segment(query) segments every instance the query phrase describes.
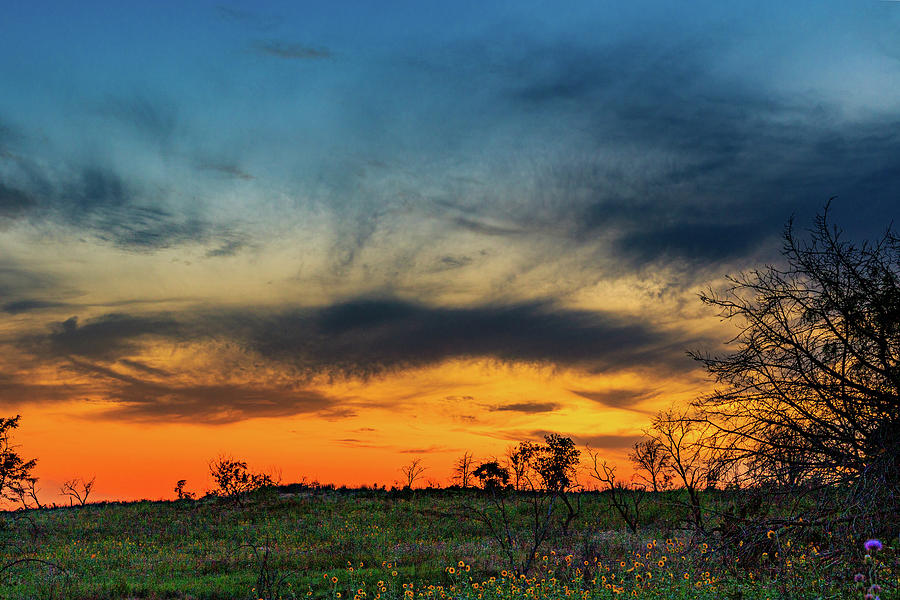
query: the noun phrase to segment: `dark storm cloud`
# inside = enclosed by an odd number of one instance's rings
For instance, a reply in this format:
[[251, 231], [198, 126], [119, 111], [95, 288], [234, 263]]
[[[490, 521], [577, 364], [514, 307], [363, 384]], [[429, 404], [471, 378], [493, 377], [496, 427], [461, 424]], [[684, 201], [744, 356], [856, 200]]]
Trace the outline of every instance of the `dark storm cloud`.
[[43, 336], [31, 336], [29, 339], [35, 350], [54, 357], [77, 356], [93, 359], [115, 360], [134, 353], [142, 342], [152, 337], [159, 339], [177, 340], [185, 336], [184, 326], [167, 316], [146, 317], [123, 314], [108, 314], [79, 323], [78, 317], [74, 316], [62, 322], [53, 323], [50, 334]]
[[675, 226], [625, 233], [615, 244], [616, 249], [641, 264], [669, 259], [675, 261], [698, 263], [706, 263], [744, 256], [753, 250], [766, 234], [772, 233], [772, 229], [769, 225], [761, 223], [748, 223], [741, 225], [732, 225], [716, 223], [697, 224], [683, 223]]
[[320, 48], [309, 46], [302, 44], [274, 40], [256, 41], [254, 48], [257, 52], [283, 59], [306, 60], [318, 60], [332, 58], [332, 52], [326, 48]]
[[168, 422], [181, 420], [211, 424], [225, 424], [253, 418], [280, 417], [313, 412], [329, 419], [346, 411], [336, 400], [316, 391], [284, 386], [270, 386], [254, 384], [176, 384], [124, 374], [115, 369], [76, 358], [69, 361], [65, 368], [92, 377], [96, 383], [93, 391], [108, 401], [111, 407], [103, 413], [109, 419], [136, 421], [159, 421]]
[[67, 385], [37, 384], [21, 380], [15, 377], [7, 375], [0, 375], [0, 408], [5, 410], [30, 403], [57, 402], [70, 400], [79, 396], [86, 391], [85, 386], [77, 385]]
[[579, 148], [587, 143], [596, 159], [587, 161], [581, 153], [560, 156], [535, 174], [534, 199], [519, 209], [521, 226], [562, 233], [578, 243], [589, 242], [601, 234], [613, 233], [612, 252], [632, 267], [663, 262], [712, 265], [749, 255], [772, 240], [792, 213], [807, 219], [835, 194], [851, 217], [858, 206], [873, 221], [900, 214], [900, 109], [848, 119], [845, 108], [829, 100], [786, 93], [734, 77], [720, 67], [720, 56], [735, 48], [727, 35], [708, 34], [689, 41], [658, 36], [654, 43], [621, 41], [598, 47], [576, 42], [523, 42], [493, 65], [489, 76], [500, 86], [502, 100], [519, 119], [554, 123], [554, 131], [577, 138]]
[[165, 370], [149, 366], [139, 361], [121, 358], [116, 362], [143, 373], [159, 377], [166, 378], [171, 376], [171, 373]]
[[[188, 311], [139, 316], [115, 313], [80, 321], [77, 316], [51, 324], [48, 333], [23, 335], [20, 346], [45, 361], [92, 361], [94, 373], [106, 368], [105, 375], [137, 383], [133, 376], [112, 371], [110, 366], [117, 362], [142, 375], [169, 376], [133, 359], [150, 343], [176, 344], [214, 340], [229, 342], [250, 352], [254, 363], [293, 368], [298, 378], [318, 376], [364, 378], [390, 372], [434, 365], [453, 359], [481, 358], [506, 362], [521, 362], [580, 368], [595, 372], [646, 367], [661, 372], [683, 369], [691, 364], [682, 350], [695, 340], [681, 331], [655, 329], [648, 323], [603, 312], [564, 310], [548, 304], [523, 304], [461, 308], [432, 307], [400, 301], [363, 299], [334, 305], [283, 312], [259, 309], [242, 311]], [[521, 402], [493, 408], [497, 410], [533, 413], [555, 410], [556, 403]]]
[[560, 405], [554, 402], [521, 402], [498, 406], [489, 409], [492, 411], [500, 411], [519, 412], [527, 414], [535, 414], [552, 412], [558, 409]]
[[35, 299], [25, 299], [6, 303], [2, 307], [3, 312], [11, 314], [18, 314], [54, 308], [59, 308], [67, 306], [67, 303]]
[[15, 218], [22, 215], [27, 211], [36, 206], [36, 202], [34, 198], [25, 192], [21, 190], [9, 187], [0, 183], [0, 219], [7, 218]]
[[[55, 277], [35, 271], [23, 268], [16, 262], [4, 264], [4, 257], [0, 257], [0, 300], [5, 301], [5, 306], [12, 306], [10, 312], [21, 312], [32, 307], [37, 308], [40, 302], [56, 302], [52, 297], [60, 293], [59, 283]], [[44, 297], [40, 299], [34, 297], [38, 294]]]
[[223, 424], [241, 421], [252, 418], [282, 417], [309, 413], [326, 414], [335, 403], [334, 399], [313, 390], [300, 390], [248, 385], [184, 385], [178, 386], [147, 382], [126, 384], [109, 395], [116, 404], [104, 413], [107, 418], [120, 420], [173, 422], [181, 420], [211, 424]]
[[685, 340], [682, 333], [657, 330], [645, 322], [600, 311], [580, 311], [560, 309], [546, 304], [487, 305], [464, 308], [438, 308], [394, 300], [372, 300], [362, 299], [318, 309], [291, 312], [264, 318], [235, 319], [235, 334], [245, 339], [250, 348], [271, 359], [290, 362], [307, 371], [342, 376], [364, 377], [384, 372], [429, 365], [456, 358], [485, 358], [514, 362], [535, 362], [586, 368], [594, 371], [611, 370], [639, 365], [667, 370], [683, 368], [686, 361], [683, 352]]

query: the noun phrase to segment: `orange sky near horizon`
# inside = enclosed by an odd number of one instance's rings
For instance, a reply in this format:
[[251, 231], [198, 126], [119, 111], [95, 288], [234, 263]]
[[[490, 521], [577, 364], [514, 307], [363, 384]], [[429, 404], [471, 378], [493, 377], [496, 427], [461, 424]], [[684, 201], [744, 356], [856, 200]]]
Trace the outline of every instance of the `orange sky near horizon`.
[[[225, 454], [248, 462], [251, 469], [278, 473], [283, 482], [312, 481], [352, 486], [379, 484], [390, 487], [403, 479], [399, 468], [417, 457], [428, 468], [420, 482], [448, 485], [453, 463], [465, 450], [482, 459], [503, 455], [508, 446], [526, 439], [539, 440], [543, 431], [572, 435], [582, 449], [588, 444], [619, 466], [621, 476], [629, 477], [631, 468], [624, 456], [654, 411], [673, 401], [691, 399], [697, 380], [667, 381], [668, 390], [651, 392], [645, 400], [622, 409], [605, 405], [572, 392], [589, 388], [648, 391], [637, 372], [610, 378], [548, 368], [493, 364], [470, 359], [366, 381], [349, 381], [331, 385], [331, 392], [351, 399], [353, 414], [326, 419], [304, 415], [248, 419], [226, 424], [204, 424], [124, 421], [108, 417], [109, 401], [65, 401], [43, 406], [21, 406], [22, 420], [14, 438], [24, 456], [37, 458], [40, 496], [44, 502], [66, 502], [56, 491], [63, 481], [72, 477], [97, 478], [92, 500], [170, 499], [176, 480], [187, 479], [187, 490], [202, 493], [211, 487], [207, 462]], [[502, 409], [526, 398], [543, 412], [529, 413]], [[590, 486], [593, 482], [584, 475], [580, 483]], [[455, 388], [460, 394], [447, 394]]]

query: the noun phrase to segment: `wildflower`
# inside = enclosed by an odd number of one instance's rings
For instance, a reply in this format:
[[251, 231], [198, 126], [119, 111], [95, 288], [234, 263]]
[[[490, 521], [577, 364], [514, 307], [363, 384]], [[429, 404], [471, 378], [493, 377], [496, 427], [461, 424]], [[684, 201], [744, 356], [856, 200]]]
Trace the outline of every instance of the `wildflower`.
[[881, 591], [881, 587], [877, 584], [872, 584], [869, 588], [869, 592], [873, 594], [877, 594]]
[[865, 542], [864, 547], [866, 551], [870, 553], [882, 550], [883, 546], [881, 542], [877, 539], [870, 539]]
[[769, 530], [766, 535], [768, 539], [775, 539], [776, 537], [776, 532], [773, 530]]
[[335, 576], [334, 575], [331, 579], [331, 582], [334, 584], [338, 582], [338, 578]]
[[861, 583], [865, 581], [865, 575], [861, 573], [858, 573], [854, 575], [854, 582], [859, 583]]

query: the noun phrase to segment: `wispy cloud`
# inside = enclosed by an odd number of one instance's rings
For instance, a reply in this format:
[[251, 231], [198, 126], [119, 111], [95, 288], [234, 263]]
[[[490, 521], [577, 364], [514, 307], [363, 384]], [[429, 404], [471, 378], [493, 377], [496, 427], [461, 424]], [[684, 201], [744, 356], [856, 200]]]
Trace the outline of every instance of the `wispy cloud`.
[[254, 48], [260, 53], [284, 59], [307, 60], [319, 60], [331, 58], [333, 55], [329, 49], [325, 48], [308, 46], [303, 44], [274, 40], [265, 40], [254, 43]]

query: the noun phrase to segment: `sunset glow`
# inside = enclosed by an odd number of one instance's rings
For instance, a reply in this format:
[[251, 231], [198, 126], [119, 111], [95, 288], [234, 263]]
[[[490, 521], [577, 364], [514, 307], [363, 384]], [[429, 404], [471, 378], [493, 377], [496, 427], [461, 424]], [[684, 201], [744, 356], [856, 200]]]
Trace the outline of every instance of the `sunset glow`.
[[712, 384], [687, 350], [720, 351], [735, 332], [696, 300], [699, 290], [725, 285], [725, 275], [779, 260], [781, 230], [791, 216], [802, 229], [833, 195], [833, 217], [853, 239], [878, 234], [900, 211], [900, 6], [890, 2], [732, 6], [702, 2], [683, 9], [669, 3], [497, 3], [273, 3], [268, 5], [199, 3], [50, 3], [7, 6], [0, 64], [0, 416], [23, 415], [14, 437], [23, 455], [39, 459], [35, 472], [48, 499], [68, 477], [97, 477], [95, 499], [171, 498], [176, 480], [201, 493], [210, 487], [207, 463], [223, 453], [280, 474], [283, 481], [393, 485], [411, 458], [422, 457], [426, 480], [447, 485], [454, 460], [467, 450], [482, 458], [502, 456], [510, 445], [555, 431], [599, 451], [629, 475], [628, 450], [656, 411], [706, 392]]

